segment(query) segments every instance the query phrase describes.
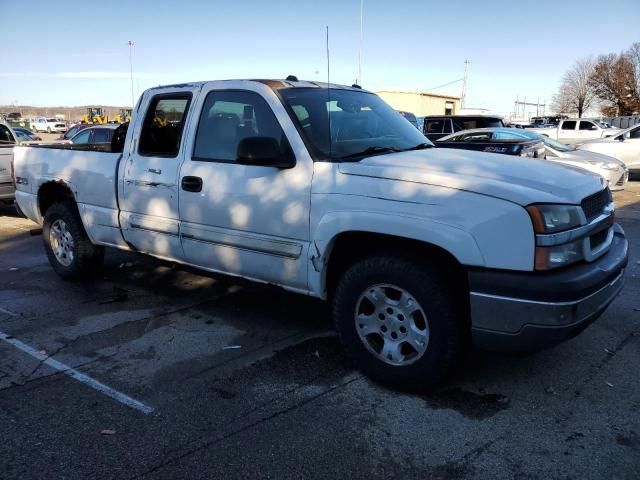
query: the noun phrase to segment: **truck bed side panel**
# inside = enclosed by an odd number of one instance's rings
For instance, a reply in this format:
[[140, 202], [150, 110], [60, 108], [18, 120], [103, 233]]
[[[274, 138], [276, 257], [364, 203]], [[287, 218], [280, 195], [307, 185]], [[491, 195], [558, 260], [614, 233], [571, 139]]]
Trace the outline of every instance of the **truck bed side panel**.
[[[34, 147], [16, 147], [14, 151], [15, 176], [27, 179], [28, 185], [18, 185], [18, 190], [27, 191], [36, 197], [46, 183], [54, 182], [67, 186], [73, 193], [89, 237], [96, 243], [124, 246], [118, 223], [118, 213], [116, 197], [116, 167], [121, 154], [108, 152]], [[43, 219], [40, 210], [35, 208], [37, 217], [32, 219], [41, 223]]]

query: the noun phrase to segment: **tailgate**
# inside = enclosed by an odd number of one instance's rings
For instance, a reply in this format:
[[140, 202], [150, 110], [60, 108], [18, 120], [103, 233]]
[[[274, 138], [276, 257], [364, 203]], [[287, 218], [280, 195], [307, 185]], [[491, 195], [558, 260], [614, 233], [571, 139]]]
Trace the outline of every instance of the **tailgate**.
[[10, 164], [13, 152], [14, 145], [6, 145], [0, 144], [0, 187], [4, 186], [11, 183], [10, 168]]

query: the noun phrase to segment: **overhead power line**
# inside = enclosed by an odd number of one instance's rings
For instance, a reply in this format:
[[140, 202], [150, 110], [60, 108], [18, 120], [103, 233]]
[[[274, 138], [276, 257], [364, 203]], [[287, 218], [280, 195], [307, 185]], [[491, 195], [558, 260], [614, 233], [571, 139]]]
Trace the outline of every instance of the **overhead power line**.
[[461, 78], [456, 80], [445, 84], [430, 88], [429, 88], [425, 90], [429, 91], [445, 87], [462, 81], [465, 79], [463, 78]]

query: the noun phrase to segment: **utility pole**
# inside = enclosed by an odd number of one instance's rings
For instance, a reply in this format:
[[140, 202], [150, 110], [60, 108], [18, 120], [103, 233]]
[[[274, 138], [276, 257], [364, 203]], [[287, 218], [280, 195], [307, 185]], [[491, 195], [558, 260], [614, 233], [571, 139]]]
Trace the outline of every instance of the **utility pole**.
[[356, 82], [358, 85], [362, 85], [362, 55], [363, 33], [363, 14], [364, 0], [360, 0], [360, 33], [359, 46], [358, 69], [358, 78]]
[[128, 42], [129, 50], [130, 69], [130, 73], [131, 85], [132, 109], [135, 108], [134, 86], [133, 77], [133, 76], [132, 53], [134, 45], [133, 41], [129, 40]]
[[468, 75], [468, 66], [470, 63], [467, 58], [466, 60], [465, 58], [464, 65], [465, 65], [464, 70], [463, 84], [462, 88], [461, 99], [461, 108], [465, 108], [466, 104], [467, 87]]

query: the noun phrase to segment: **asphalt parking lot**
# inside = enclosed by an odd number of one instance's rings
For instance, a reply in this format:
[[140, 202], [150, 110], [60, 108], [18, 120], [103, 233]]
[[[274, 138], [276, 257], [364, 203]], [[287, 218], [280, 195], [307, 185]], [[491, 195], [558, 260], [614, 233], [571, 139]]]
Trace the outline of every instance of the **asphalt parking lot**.
[[0, 478], [383, 478], [640, 478], [640, 182], [635, 181], [624, 192], [615, 194], [618, 218], [630, 239], [631, 255], [624, 290], [607, 312], [581, 335], [549, 351], [521, 358], [475, 351], [450, 380], [427, 395], [411, 395], [383, 389], [352, 369], [343, 357], [322, 303], [273, 288], [198, 272], [137, 255], [108, 250], [103, 276], [91, 284], [74, 284], [61, 281], [49, 267], [39, 236], [29, 234], [34, 224], [17, 216], [11, 207], [0, 206], [0, 352]]

